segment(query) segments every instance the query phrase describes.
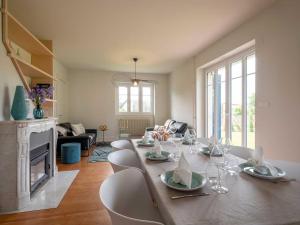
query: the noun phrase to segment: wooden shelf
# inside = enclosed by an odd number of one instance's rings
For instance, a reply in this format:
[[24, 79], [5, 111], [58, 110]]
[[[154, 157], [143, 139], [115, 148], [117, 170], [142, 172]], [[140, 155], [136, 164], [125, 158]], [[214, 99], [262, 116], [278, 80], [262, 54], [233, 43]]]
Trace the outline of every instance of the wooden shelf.
[[56, 102], [56, 100], [55, 99], [51, 99], [47, 98], [46, 101], [47, 102], [57, 103]]
[[8, 39], [20, 46], [22, 46], [24, 49], [33, 54], [40, 55], [44, 55], [53, 56], [53, 53], [25, 27], [15, 18], [8, 12], [6, 10], [7, 17], [7, 21], [8, 27], [7, 32], [8, 30]]
[[22, 71], [24, 75], [33, 78], [47, 78], [51, 80], [56, 80], [53, 76], [31, 64], [21, 59], [16, 56], [12, 55], [10, 55], [11, 58], [16, 61], [22, 70]]

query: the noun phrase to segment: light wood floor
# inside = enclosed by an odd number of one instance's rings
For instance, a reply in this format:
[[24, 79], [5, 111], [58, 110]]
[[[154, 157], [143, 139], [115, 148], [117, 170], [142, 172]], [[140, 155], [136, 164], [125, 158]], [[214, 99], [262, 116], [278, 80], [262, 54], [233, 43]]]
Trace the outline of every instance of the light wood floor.
[[105, 162], [91, 163], [87, 163], [88, 157], [82, 157], [81, 162], [74, 164], [61, 164], [58, 159], [57, 163], [59, 171], [80, 169], [79, 173], [64, 197], [58, 208], [54, 209], [50, 209], [31, 212], [27, 212], [0, 216], [0, 225], [6, 225], [111, 225], [110, 219], [108, 214], [102, 205], [99, 196], [99, 189], [102, 182], [107, 176], [113, 173], [112, 169], [109, 164]]

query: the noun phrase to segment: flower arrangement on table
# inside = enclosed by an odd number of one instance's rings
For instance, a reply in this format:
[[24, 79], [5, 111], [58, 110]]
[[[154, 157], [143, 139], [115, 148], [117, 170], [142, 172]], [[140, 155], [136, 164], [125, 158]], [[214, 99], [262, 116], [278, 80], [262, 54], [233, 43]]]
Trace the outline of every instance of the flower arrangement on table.
[[29, 97], [32, 101], [35, 106], [33, 113], [35, 119], [42, 119], [44, 116], [44, 110], [42, 109], [42, 105], [46, 102], [47, 98], [50, 99], [53, 97], [53, 86], [49, 86], [48, 88], [36, 86], [34, 87], [33, 87], [29, 93]]
[[153, 139], [157, 139], [161, 141], [167, 141], [170, 136], [169, 132], [166, 130], [164, 126], [162, 126], [160, 127], [154, 131], [153, 130], [152, 135]]

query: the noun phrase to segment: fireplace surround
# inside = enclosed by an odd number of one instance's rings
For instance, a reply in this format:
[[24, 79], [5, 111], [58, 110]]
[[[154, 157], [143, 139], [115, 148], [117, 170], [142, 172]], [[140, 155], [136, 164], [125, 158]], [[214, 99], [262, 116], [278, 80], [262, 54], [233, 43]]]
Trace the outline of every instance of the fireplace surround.
[[56, 118], [46, 118], [48, 119], [35, 120], [13, 121], [0, 121], [0, 175], [1, 179], [0, 186], [0, 212], [8, 212], [22, 209], [28, 205], [32, 196], [38, 188], [57, 173], [57, 169], [55, 160], [56, 158]]

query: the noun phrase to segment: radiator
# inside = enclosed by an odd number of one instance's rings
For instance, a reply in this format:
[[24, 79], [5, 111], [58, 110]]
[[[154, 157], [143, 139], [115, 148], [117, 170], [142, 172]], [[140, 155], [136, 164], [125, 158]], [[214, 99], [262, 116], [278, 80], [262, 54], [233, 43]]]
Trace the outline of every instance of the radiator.
[[140, 136], [144, 135], [145, 129], [147, 127], [149, 127], [151, 122], [150, 119], [119, 119], [119, 128], [120, 136], [124, 135], [133, 136]]

